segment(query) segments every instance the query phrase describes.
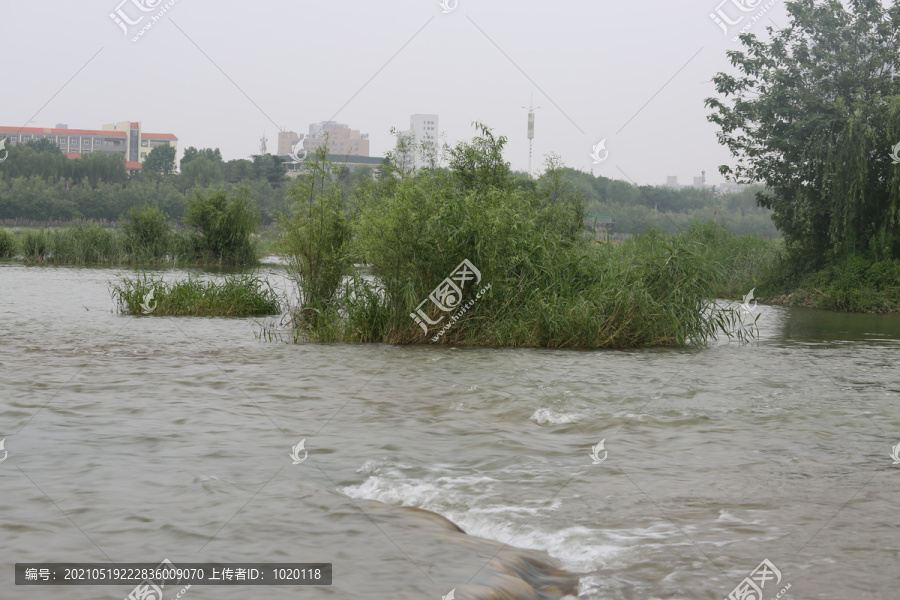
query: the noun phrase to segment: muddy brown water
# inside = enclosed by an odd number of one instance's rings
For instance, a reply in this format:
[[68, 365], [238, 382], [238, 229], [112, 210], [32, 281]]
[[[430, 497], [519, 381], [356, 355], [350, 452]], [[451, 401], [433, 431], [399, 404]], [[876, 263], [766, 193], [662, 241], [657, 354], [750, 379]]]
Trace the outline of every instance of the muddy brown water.
[[[130, 317], [115, 314], [107, 286], [129, 270], [0, 264], [0, 433], [7, 455], [0, 468], [0, 599], [124, 599], [132, 586], [15, 586], [15, 562], [332, 562], [334, 585], [315, 587], [192, 586], [184, 600], [288, 598], [421, 599], [501, 597], [552, 598], [565, 593], [568, 573], [578, 574], [573, 597], [595, 600], [684, 598], [722, 600], [766, 558], [779, 569], [781, 582], [767, 581], [762, 598], [769, 600], [790, 584], [784, 598], [857, 598], [895, 600], [900, 576], [900, 465], [892, 464], [891, 447], [900, 443], [900, 319], [760, 306], [760, 338], [746, 345], [721, 340], [708, 348], [619, 351], [566, 351], [330, 344], [291, 345], [259, 341], [254, 319]], [[302, 439], [309, 455], [298, 465], [288, 456]], [[273, 265], [267, 275], [281, 286], [284, 274]], [[600, 464], [589, 454], [604, 439]]]

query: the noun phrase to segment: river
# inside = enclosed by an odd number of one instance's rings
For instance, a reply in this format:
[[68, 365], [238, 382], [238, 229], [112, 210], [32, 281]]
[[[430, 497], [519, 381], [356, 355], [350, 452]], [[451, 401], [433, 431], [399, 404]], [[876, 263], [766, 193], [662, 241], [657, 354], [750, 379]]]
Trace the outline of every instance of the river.
[[[522, 556], [545, 557], [578, 577], [577, 598], [595, 600], [684, 598], [722, 600], [766, 558], [778, 570], [779, 579], [764, 582], [763, 598], [805, 598], [897, 599], [900, 576], [900, 464], [892, 464], [891, 447], [900, 443], [900, 318], [759, 306], [759, 339], [745, 345], [721, 339], [704, 349], [580, 351], [261, 342], [255, 319], [132, 317], [115, 314], [107, 283], [131, 272], [123, 269], [34, 266], [0, 262], [0, 434], [8, 457], [0, 465], [0, 599], [124, 599], [131, 586], [15, 586], [12, 565], [30, 562], [332, 562], [331, 586], [192, 586], [184, 599], [425, 599], [490, 597], [490, 585], [514, 578], [503, 570]], [[447, 517], [468, 535], [447, 529], [436, 516], [399, 507], [420, 508]], [[295, 465], [291, 449], [303, 440], [306, 459]], [[283, 285], [281, 268], [269, 266], [266, 276]], [[522, 593], [521, 599], [558, 596]]]

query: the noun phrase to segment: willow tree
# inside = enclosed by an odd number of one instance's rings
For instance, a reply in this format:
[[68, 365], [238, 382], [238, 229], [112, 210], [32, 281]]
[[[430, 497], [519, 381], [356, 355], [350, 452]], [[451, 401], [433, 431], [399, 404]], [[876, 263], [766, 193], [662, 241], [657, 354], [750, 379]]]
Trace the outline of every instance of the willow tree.
[[791, 26], [778, 31], [768, 28], [771, 39], [767, 44], [752, 34], [741, 35], [742, 50], [727, 52], [730, 61], [740, 74], [719, 73], [713, 78], [721, 98], [707, 98], [706, 105], [714, 110], [707, 118], [721, 127], [718, 137], [737, 160], [734, 167], [720, 166], [720, 173], [739, 183], [763, 182], [767, 189], [756, 196], [759, 205], [774, 210], [773, 218], [793, 255], [810, 266], [829, 256], [850, 253], [870, 253], [875, 258], [900, 258], [900, 166], [890, 158], [900, 140], [900, 0], [885, 8], [879, 0], [851, 0], [847, 8], [838, 0], [799, 0], [786, 3]]

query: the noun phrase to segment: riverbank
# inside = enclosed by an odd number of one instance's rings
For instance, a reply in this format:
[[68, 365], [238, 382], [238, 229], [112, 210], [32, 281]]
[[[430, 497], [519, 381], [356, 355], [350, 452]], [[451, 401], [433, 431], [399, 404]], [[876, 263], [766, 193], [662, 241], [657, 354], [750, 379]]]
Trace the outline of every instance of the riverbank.
[[786, 265], [776, 267], [767, 281], [759, 290], [760, 302], [775, 305], [821, 309], [842, 312], [877, 314], [900, 314], [900, 260], [870, 260], [860, 256], [848, 256], [815, 271], [800, 274]]

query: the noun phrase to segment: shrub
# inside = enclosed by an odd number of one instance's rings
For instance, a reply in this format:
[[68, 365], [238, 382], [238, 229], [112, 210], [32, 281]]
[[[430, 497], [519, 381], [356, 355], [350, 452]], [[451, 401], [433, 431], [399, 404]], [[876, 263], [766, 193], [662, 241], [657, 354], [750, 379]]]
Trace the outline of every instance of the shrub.
[[289, 256], [288, 271], [299, 288], [303, 319], [317, 319], [319, 315], [331, 308], [342, 281], [350, 272], [352, 261], [350, 249], [351, 229], [341, 186], [333, 173], [332, 165], [327, 162], [327, 148], [322, 144], [306, 166], [306, 173], [298, 179], [297, 184], [289, 193], [289, 197], [293, 202], [290, 214], [281, 216], [280, 223], [283, 245]]
[[141, 207], [133, 207], [128, 211], [123, 230], [126, 246], [132, 255], [150, 258], [164, 258], [169, 250], [169, 240], [171, 233], [166, 215], [158, 208], [146, 205]]
[[260, 216], [247, 188], [240, 188], [236, 194], [232, 195], [221, 189], [207, 191], [195, 190], [194, 195], [187, 203], [185, 222], [196, 230], [197, 252], [207, 255], [221, 263], [234, 264], [249, 264], [258, 262], [257, 254], [251, 240], [251, 236], [260, 220]]

